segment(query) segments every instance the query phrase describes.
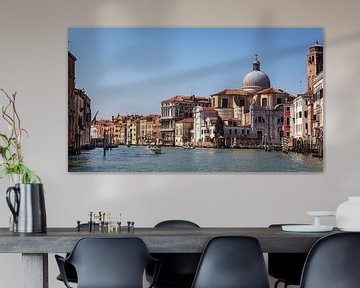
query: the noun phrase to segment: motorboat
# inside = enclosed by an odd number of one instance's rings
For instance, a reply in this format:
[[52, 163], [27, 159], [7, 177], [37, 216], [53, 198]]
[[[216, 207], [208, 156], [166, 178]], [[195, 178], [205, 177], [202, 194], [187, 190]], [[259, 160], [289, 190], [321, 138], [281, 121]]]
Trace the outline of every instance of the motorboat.
[[150, 146], [148, 146], [148, 148], [150, 152], [150, 153], [155, 154], [161, 154], [161, 148], [160, 146], [152, 145]]

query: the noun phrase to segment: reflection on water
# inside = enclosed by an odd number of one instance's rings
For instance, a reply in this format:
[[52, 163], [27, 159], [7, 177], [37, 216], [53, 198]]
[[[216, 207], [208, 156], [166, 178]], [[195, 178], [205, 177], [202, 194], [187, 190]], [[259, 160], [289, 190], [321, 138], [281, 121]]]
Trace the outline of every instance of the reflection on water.
[[137, 146], [129, 147], [122, 146], [107, 151], [106, 157], [103, 156], [103, 149], [99, 148], [88, 151], [83, 151], [81, 155], [69, 156], [69, 171], [72, 172], [323, 172], [323, 163], [322, 159], [296, 153], [285, 154], [281, 152], [266, 152], [262, 150], [252, 149], [208, 149], [204, 148], [188, 149], [169, 147], [162, 147], [162, 154], [150, 154], [147, 147]]

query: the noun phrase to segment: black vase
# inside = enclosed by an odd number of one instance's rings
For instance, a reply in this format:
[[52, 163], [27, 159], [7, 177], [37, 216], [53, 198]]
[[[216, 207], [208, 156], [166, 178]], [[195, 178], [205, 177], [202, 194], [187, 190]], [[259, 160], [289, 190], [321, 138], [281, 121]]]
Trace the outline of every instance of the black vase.
[[[12, 213], [14, 218], [13, 225], [13, 232], [30, 233], [43, 233], [47, 232], [46, 217], [45, 201], [44, 197], [43, 184], [15, 184], [15, 186], [8, 188], [6, 192], [6, 200], [9, 207]], [[14, 194], [12, 198], [12, 193]]]

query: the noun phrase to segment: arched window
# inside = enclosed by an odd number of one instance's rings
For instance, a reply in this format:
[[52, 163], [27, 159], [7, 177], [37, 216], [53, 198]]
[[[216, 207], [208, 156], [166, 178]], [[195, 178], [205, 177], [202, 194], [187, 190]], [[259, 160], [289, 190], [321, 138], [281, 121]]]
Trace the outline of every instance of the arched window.
[[267, 98], [262, 98], [261, 105], [262, 106], [267, 106]]

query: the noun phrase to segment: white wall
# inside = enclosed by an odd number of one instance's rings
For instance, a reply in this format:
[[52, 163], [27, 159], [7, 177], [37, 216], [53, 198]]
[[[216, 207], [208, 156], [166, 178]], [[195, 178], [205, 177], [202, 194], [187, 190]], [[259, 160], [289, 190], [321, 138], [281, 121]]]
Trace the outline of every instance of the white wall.
[[[134, 220], [137, 226], [151, 226], [165, 218], [185, 218], [196, 221], [202, 226], [265, 226], [277, 222], [307, 222], [312, 220], [305, 214], [307, 210], [322, 209], [333, 209], [349, 195], [360, 195], [358, 182], [360, 157], [359, 147], [360, 97], [358, 90], [360, 70], [360, 32], [358, 16], [360, 2], [356, 0], [341, 1], [331, 0], [312, 1], [260, 0], [245, 1], [225, 0], [173, 0], [134, 1], [62, 0], [2, 0], [0, 6], [0, 86], [8, 91], [17, 91], [20, 111], [24, 127], [30, 132], [30, 137], [26, 140], [24, 152], [28, 164], [42, 177], [47, 192], [46, 197], [48, 226], [73, 226], [78, 219], [85, 220], [88, 210], [104, 210], [123, 213], [125, 220]], [[326, 118], [326, 148], [324, 173], [308, 174], [240, 173], [238, 174], [69, 174], [67, 170], [67, 28], [72, 27], [150, 27], [324, 27], [325, 36]], [[20, 255], [2, 255], [0, 257], [0, 277], [3, 287], [20, 287]], [[5, 188], [9, 185], [4, 179], [0, 183], [3, 196], [0, 205], [0, 226], [8, 225], [8, 211], [5, 201]], [[54, 258], [50, 256], [50, 287], [63, 287], [54, 280], [56, 273]]]

